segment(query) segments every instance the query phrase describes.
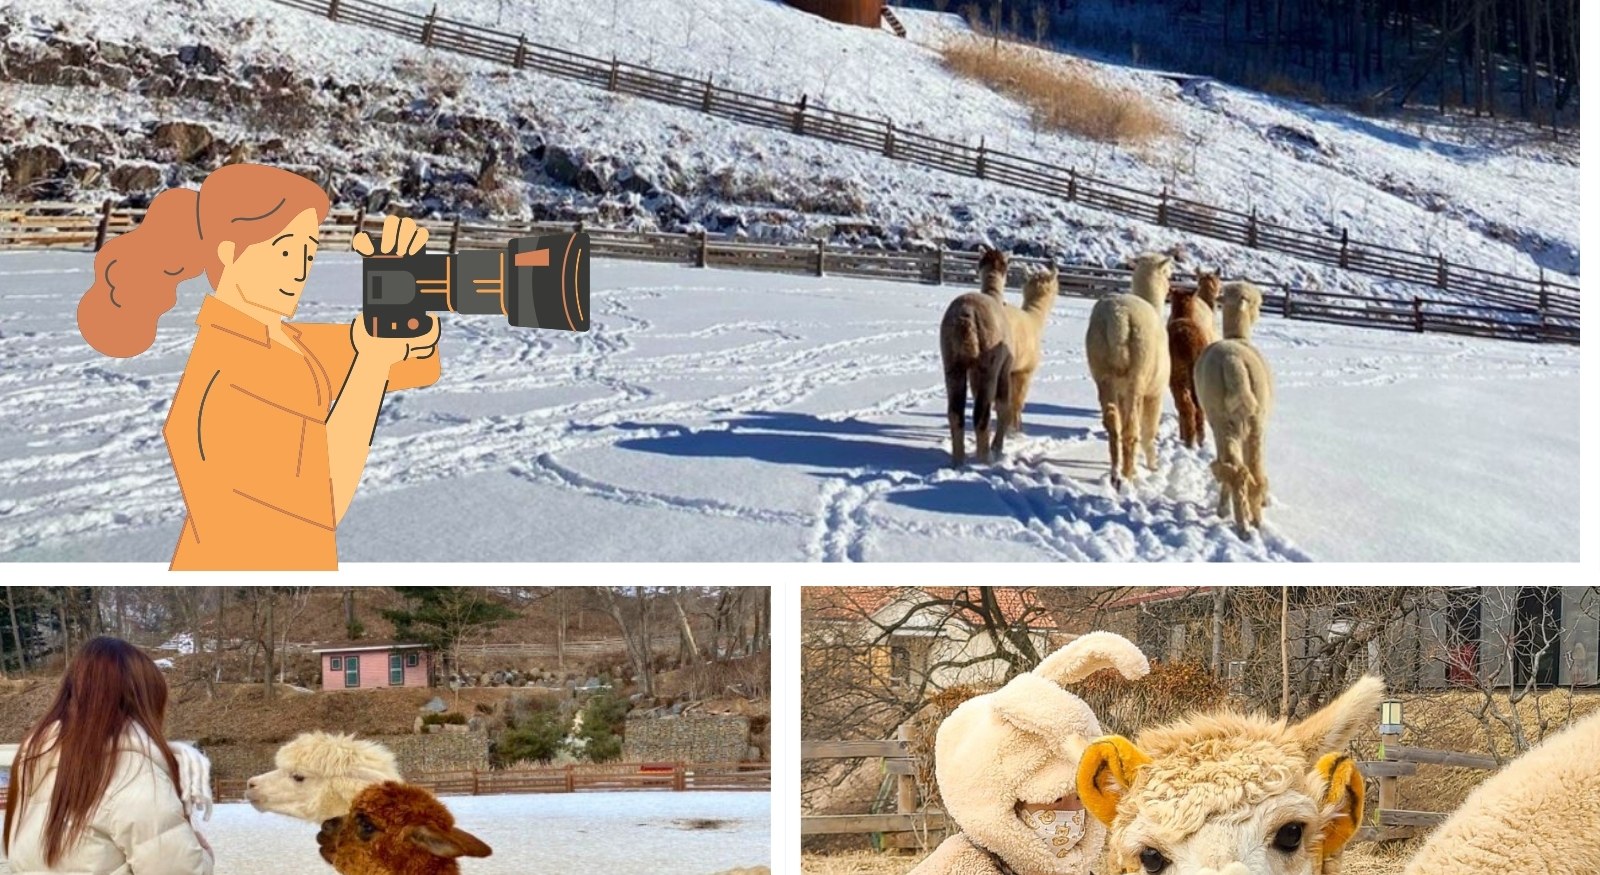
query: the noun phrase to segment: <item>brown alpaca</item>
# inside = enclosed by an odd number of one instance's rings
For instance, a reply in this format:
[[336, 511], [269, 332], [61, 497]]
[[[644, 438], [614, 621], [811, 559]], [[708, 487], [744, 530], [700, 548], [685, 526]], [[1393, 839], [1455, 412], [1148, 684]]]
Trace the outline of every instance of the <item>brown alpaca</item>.
[[1009, 265], [1009, 258], [1004, 252], [980, 244], [980, 258], [978, 272], [982, 292], [998, 300], [1002, 300], [1007, 281]]
[[321, 855], [340, 875], [460, 875], [457, 857], [490, 857], [491, 849], [481, 840], [455, 827], [453, 816], [430, 792], [412, 785], [391, 781], [371, 786], [356, 795], [347, 814], [324, 821], [317, 838]]
[[1174, 290], [1170, 294], [1171, 308], [1167, 328], [1171, 367], [1169, 383], [1177, 411], [1181, 438], [1186, 447], [1194, 448], [1205, 443], [1205, 423], [1203, 411], [1199, 405], [1194, 382], [1194, 364], [1211, 340], [1202, 323], [1207, 314], [1197, 297], [1197, 292]]
[[945, 312], [940, 327], [940, 348], [947, 390], [952, 466], [959, 467], [965, 463], [964, 423], [967, 391], [970, 384], [974, 399], [974, 423], [977, 434], [977, 456], [980, 463], [990, 462], [990, 408], [997, 406], [999, 423], [993, 446], [994, 453], [1002, 452], [1010, 411], [1010, 374], [1012, 360], [1009, 323], [1000, 300], [987, 294], [968, 292], [954, 299]]
[[1009, 377], [1010, 385], [1009, 398], [1010, 430], [1020, 435], [1022, 428], [1022, 412], [1030, 387], [1032, 378], [1040, 363], [1042, 355], [1042, 331], [1059, 293], [1058, 272], [1052, 264], [1048, 269], [1030, 273], [1026, 281], [1023, 294], [1024, 302], [1021, 308], [1005, 305], [1005, 312], [1009, 323], [1012, 358]]

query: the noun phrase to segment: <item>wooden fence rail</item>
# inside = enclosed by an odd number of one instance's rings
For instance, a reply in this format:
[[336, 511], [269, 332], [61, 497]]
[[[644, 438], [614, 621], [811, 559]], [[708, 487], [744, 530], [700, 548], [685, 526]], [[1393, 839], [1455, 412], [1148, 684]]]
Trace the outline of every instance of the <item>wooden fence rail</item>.
[[942, 811], [930, 809], [921, 804], [915, 778], [915, 768], [908, 751], [904, 727], [894, 740], [833, 740], [802, 741], [801, 760], [873, 758], [881, 759], [886, 788], [892, 786], [894, 811], [827, 815], [801, 815], [801, 835], [873, 834], [884, 847], [928, 848], [938, 843], [946, 830], [955, 828]]
[[1442, 256], [1351, 240], [1347, 229], [1325, 232], [1294, 228], [1259, 219], [1254, 211], [1247, 213], [1132, 188], [1038, 160], [928, 135], [895, 123], [816, 106], [805, 97], [794, 103], [729, 89], [714, 83], [611, 59], [600, 59], [528, 41], [523, 33], [516, 36], [432, 14], [423, 16], [364, 0], [274, 0], [280, 4], [341, 22], [373, 28], [415, 42], [523, 70], [530, 70], [743, 123], [808, 136], [882, 154], [896, 160], [999, 183], [1226, 242], [1285, 253], [1295, 257], [1387, 279], [1414, 283], [1499, 306], [1536, 310], [1576, 320], [1578, 287], [1559, 281], [1493, 272], [1446, 260]]
[[1362, 828], [1356, 835], [1357, 840], [1386, 840], [1412, 837], [1445, 821], [1449, 813], [1397, 809], [1399, 779], [1415, 775], [1419, 764], [1424, 764], [1495, 771], [1500, 765], [1490, 756], [1404, 746], [1394, 742], [1398, 735], [1384, 734], [1379, 749], [1379, 760], [1359, 763], [1359, 768], [1366, 777], [1377, 779], [1379, 787], [1377, 803], [1370, 819], [1371, 825]]
[[[716, 236], [622, 231], [587, 226], [594, 257], [806, 275], [834, 275], [910, 283], [971, 285], [977, 283], [977, 253], [935, 249], [894, 252], [830, 246], [823, 241], [808, 245], [762, 244]], [[1262, 282], [1265, 312], [1282, 318], [1409, 332], [1424, 332], [1542, 343], [1578, 344], [1580, 331], [1576, 313], [1416, 297], [1409, 300], [1343, 294]], [[0, 248], [97, 248], [104, 240], [133, 228], [145, 210], [53, 202], [0, 205]], [[569, 231], [573, 226], [554, 223], [495, 224], [456, 221], [422, 220], [438, 245], [459, 248], [500, 248], [513, 236]], [[1094, 299], [1129, 287], [1131, 273], [1121, 269], [1057, 262], [1062, 296]], [[322, 231], [323, 246], [345, 247], [357, 230], [379, 231], [383, 217], [354, 210], [334, 209]], [[1009, 285], [1020, 288], [1027, 268], [1047, 263], [1044, 259], [1013, 257]], [[1179, 285], [1192, 284], [1193, 277], [1178, 276]]]
[[[640, 763], [603, 766], [571, 766], [542, 769], [469, 770], [408, 775], [407, 781], [430, 790], [437, 795], [495, 795], [605, 791], [663, 790], [670, 791], [771, 791], [771, 764], [745, 762], [701, 764], [669, 763]], [[246, 787], [244, 779], [214, 780], [214, 797], [220, 802], [243, 800]]]

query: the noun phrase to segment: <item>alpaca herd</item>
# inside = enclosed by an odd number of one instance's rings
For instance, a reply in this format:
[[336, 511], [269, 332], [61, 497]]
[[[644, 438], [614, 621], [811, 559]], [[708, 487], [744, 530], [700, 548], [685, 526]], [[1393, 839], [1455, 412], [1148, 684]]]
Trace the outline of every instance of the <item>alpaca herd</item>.
[[[1262, 291], [1248, 282], [1223, 282], [1218, 272], [1200, 272], [1194, 289], [1172, 289], [1171, 277], [1181, 251], [1144, 253], [1131, 260], [1131, 290], [1099, 298], [1090, 312], [1084, 346], [1108, 443], [1111, 483], [1116, 489], [1135, 476], [1136, 456], [1141, 452], [1150, 471], [1158, 468], [1157, 437], [1165, 391], [1173, 394], [1182, 444], [1195, 450], [1204, 444], [1208, 424], [1217, 448], [1211, 470], [1219, 486], [1218, 516], [1232, 519], [1241, 538], [1260, 525], [1269, 494], [1262, 449], [1273, 397], [1272, 371], [1250, 335], [1262, 307]], [[977, 462], [986, 464], [1003, 454], [1007, 433], [1020, 433], [1028, 390], [1041, 361], [1043, 328], [1059, 291], [1059, 274], [1054, 266], [1027, 274], [1022, 308], [1005, 303], [1003, 293], [1010, 261], [1004, 253], [984, 246], [979, 263], [980, 291], [959, 295], [946, 309], [940, 327], [940, 348], [946, 382], [952, 465], [966, 464], [965, 416], [968, 388], [972, 393]], [[1223, 327], [1219, 340], [1215, 312], [1221, 307]], [[1171, 303], [1164, 332], [1161, 314]], [[998, 420], [991, 439], [991, 416]]]
[[279, 813], [321, 825], [317, 838], [320, 855], [341, 875], [460, 875], [457, 857], [490, 857], [489, 845], [456, 827], [451, 813], [427, 790], [402, 782], [394, 754], [380, 744], [346, 735], [308, 732], [280, 747], [275, 759], [276, 770], [249, 779], [245, 798], [260, 811]]

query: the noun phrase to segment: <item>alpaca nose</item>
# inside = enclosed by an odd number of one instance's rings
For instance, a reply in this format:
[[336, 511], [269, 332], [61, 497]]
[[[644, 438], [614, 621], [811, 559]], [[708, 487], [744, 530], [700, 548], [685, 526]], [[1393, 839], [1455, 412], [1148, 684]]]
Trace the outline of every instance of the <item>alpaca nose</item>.
[[257, 784], [257, 778], [251, 778], [247, 780], [247, 789], [252, 790], [256, 788]]

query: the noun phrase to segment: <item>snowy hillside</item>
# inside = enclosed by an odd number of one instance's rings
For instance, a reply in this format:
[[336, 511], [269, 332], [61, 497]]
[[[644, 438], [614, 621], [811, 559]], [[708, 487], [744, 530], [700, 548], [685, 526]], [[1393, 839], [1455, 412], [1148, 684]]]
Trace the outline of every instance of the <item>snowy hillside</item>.
[[[341, 198], [443, 211], [507, 212], [535, 217], [586, 215], [611, 224], [678, 230], [697, 228], [790, 239], [821, 232], [893, 246], [940, 239], [963, 247], [984, 241], [1109, 265], [1140, 249], [1183, 242], [1205, 263], [1233, 274], [1353, 292], [1414, 290], [1277, 255], [1244, 249], [819, 142], [750, 127], [443, 53], [262, 0], [173, 0], [131, 6], [112, 0], [84, 0], [67, 13], [51, 0], [16, 0], [0, 10], [12, 79], [0, 122], [26, 146], [49, 142], [65, 149], [77, 196], [98, 195], [108, 168], [155, 166], [167, 184], [198, 177], [232, 151], [256, 159], [331, 169]], [[1376, 121], [1205, 83], [1184, 90], [1155, 73], [1102, 64], [1090, 65], [1107, 83], [1145, 94], [1179, 131], [1168, 142], [1128, 149], [1032, 131], [1026, 108], [945, 71], [933, 46], [957, 27], [951, 17], [906, 13], [913, 38], [832, 24], [770, 0], [635, 0], [578, 4], [451, 0], [439, 12], [591, 55], [609, 55], [716, 79], [746, 90], [895, 119], [896, 123], [1031, 156], [1130, 184], [1240, 208], [1303, 227], [1351, 230], [1356, 238], [1445, 253], [1449, 258], [1522, 275], [1578, 269], [1576, 147], [1527, 141], [1463, 123], [1429, 124]], [[189, 138], [157, 129], [172, 119], [194, 120], [213, 143], [173, 170], [161, 163], [189, 151]], [[152, 54], [128, 59], [121, 74], [108, 46], [138, 45]], [[400, 7], [427, 12], [426, 0], [392, 0]]]
[[[1215, 516], [1209, 446], [1196, 454], [1175, 445], [1169, 399], [1160, 470], [1121, 495], [1106, 483], [1103, 431], [1081, 350], [1087, 301], [1061, 301], [1045, 336], [1045, 357], [1025, 414], [1026, 433], [1000, 465], [950, 471], [935, 325], [954, 290], [832, 278], [801, 278], [596, 261], [593, 330], [587, 335], [519, 331], [491, 318], [446, 318], [439, 385], [390, 397], [383, 412], [370, 465], [339, 538], [343, 560], [1021, 560], [1100, 559], [1577, 560], [1578, 350], [1266, 320], [1256, 337], [1275, 370], [1279, 395], [1266, 442], [1272, 493], [1265, 536], [1242, 541]], [[183, 510], [159, 431], [191, 342], [203, 285], [186, 283], [149, 353], [125, 362], [99, 357], [78, 338], [73, 314], [92, 267], [86, 254], [0, 252], [0, 560], [168, 560]], [[310, 277], [303, 319], [348, 320], [355, 308], [356, 258], [330, 254]]]

